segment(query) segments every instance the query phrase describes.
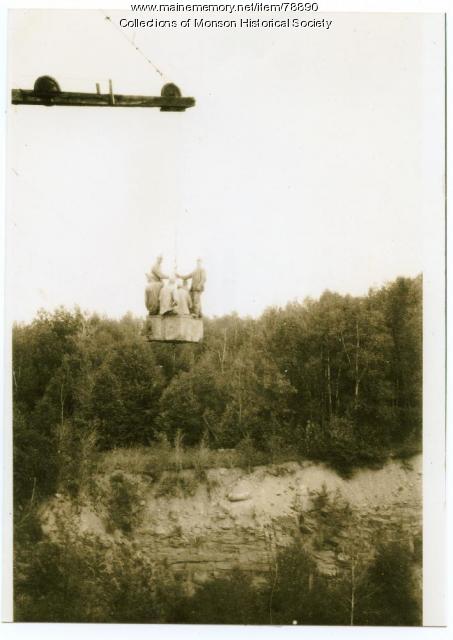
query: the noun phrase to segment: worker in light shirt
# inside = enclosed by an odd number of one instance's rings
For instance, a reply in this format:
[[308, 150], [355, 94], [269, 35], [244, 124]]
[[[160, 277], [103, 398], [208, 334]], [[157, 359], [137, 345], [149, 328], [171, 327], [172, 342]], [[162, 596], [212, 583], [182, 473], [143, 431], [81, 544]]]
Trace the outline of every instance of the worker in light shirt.
[[159, 314], [159, 302], [160, 292], [163, 286], [163, 280], [169, 277], [162, 272], [162, 263], [163, 259], [162, 255], [159, 255], [156, 260], [150, 271], [146, 276], [148, 283], [145, 290], [145, 305], [150, 316]]
[[188, 287], [187, 281], [179, 281], [175, 294], [176, 307], [175, 309], [177, 316], [190, 316], [192, 308], [192, 301], [190, 293]]
[[204, 290], [206, 279], [206, 273], [202, 265], [202, 260], [199, 258], [196, 263], [196, 268], [190, 273], [185, 275], [177, 274], [178, 277], [185, 280], [191, 279], [191, 284], [190, 291], [192, 302], [192, 312], [195, 317], [202, 317], [201, 300], [201, 295]]

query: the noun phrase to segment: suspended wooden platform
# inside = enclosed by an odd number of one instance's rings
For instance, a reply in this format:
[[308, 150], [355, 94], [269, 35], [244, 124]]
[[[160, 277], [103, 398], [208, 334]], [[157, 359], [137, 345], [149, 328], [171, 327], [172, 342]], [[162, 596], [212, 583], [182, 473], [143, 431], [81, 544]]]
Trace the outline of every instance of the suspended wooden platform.
[[148, 316], [146, 321], [145, 330], [146, 337], [149, 341], [181, 343], [198, 343], [202, 341], [203, 337], [203, 322], [201, 318], [193, 318], [189, 316], [159, 316]]
[[191, 97], [183, 97], [178, 87], [172, 83], [165, 84], [161, 92], [161, 96], [150, 96], [117, 94], [113, 92], [112, 82], [109, 80], [109, 93], [100, 93], [99, 83], [96, 85], [97, 93], [86, 93], [62, 91], [57, 81], [49, 76], [42, 76], [36, 80], [33, 89], [12, 89], [12, 104], [21, 105], [66, 106], [111, 107], [127, 107], [158, 108], [162, 111], [183, 111], [195, 105], [195, 99]]

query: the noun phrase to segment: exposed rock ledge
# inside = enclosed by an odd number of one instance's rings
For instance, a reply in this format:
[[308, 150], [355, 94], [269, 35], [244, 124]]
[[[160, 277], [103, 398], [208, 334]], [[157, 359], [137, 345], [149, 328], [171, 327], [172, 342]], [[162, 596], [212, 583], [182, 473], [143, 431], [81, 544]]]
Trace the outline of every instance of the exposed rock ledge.
[[[193, 471], [167, 472], [154, 482], [148, 476], [115, 472], [133, 487], [138, 497], [135, 526], [127, 535], [117, 530], [112, 532], [108, 506], [111, 476], [97, 477], [97, 498], [89, 497], [76, 504], [63, 495], [55, 496], [44, 508], [42, 514], [43, 530], [55, 536], [57, 519], [73, 526], [77, 532], [96, 534], [107, 545], [135, 543], [140, 550], [157, 560], [163, 561], [190, 586], [216, 576], [237, 566], [258, 576], [267, 571], [275, 549], [288, 543], [297, 535], [317, 559], [321, 571], [333, 573], [344, 560], [350, 535], [359, 536], [372, 548], [379, 539], [401, 533], [412, 545], [421, 537], [421, 495], [422, 457], [418, 455], [407, 462], [392, 461], [380, 470], [362, 470], [346, 481], [324, 465], [292, 462], [255, 468], [250, 474], [238, 468], [206, 470], [206, 479], [197, 481]], [[313, 500], [323, 489], [323, 484], [333, 499], [333, 505], [348, 502], [354, 515], [354, 531], [346, 521], [334, 531], [328, 523], [329, 515], [326, 510], [313, 508]], [[192, 488], [190, 495], [177, 484], [182, 477]]]

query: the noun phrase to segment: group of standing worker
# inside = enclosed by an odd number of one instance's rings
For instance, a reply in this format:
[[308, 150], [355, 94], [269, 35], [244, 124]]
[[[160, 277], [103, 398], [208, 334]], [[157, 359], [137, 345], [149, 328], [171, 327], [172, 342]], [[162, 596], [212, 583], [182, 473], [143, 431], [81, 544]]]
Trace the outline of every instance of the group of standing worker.
[[[158, 256], [150, 272], [146, 276], [148, 283], [145, 290], [145, 304], [149, 315], [170, 315], [202, 317], [201, 302], [201, 297], [206, 280], [206, 274], [203, 268], [201, 259], [197, 260], [196, 267], [190, 274], [182, 275], [177, 273], [173, 276], [165, 275], [162, 270], [163, 256]], [[190, 290], [188, 284], [189, 278], [191, 281]]]

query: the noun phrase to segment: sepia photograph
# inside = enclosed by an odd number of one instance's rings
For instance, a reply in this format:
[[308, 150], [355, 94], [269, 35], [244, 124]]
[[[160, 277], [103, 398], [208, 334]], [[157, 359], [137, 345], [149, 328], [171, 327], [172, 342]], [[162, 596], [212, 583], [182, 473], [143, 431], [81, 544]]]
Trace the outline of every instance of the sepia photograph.
[[[11, 619], [15, 622], [210, 625], [412, 627], [443, 625], [442, 579], [433, 591], [425, 589], [432, 568], [426, 519], [435, 493], [426, 490], [426, 469], [442, 468], [442, 415], [443, 355], [438, 370], [431, 351], [433, 336], [443, 340], [444, 215], [445, 17], [442, 13], [327, 13], [318, 3], [238, 4], [169, 3], [125, 5], [124, 9], [11, 9], [8, 13], [6, 207], [6, 314], [9, 322], [11, 421], [12, 568]], [[428, 598], [438, 607], [429, 615]]]

